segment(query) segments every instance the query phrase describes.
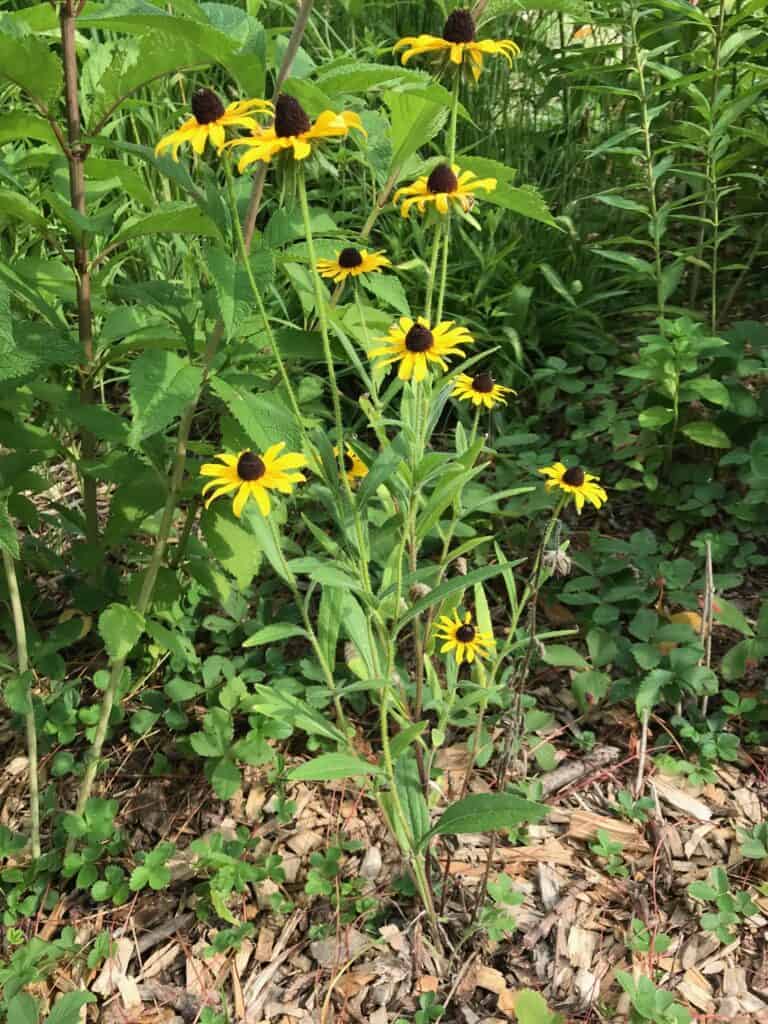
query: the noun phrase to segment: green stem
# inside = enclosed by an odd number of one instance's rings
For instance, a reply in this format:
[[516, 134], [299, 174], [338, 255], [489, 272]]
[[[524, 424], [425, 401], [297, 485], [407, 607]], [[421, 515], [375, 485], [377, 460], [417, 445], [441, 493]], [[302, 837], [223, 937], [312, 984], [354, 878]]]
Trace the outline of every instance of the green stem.
[[[35, 719], [31, 691], [27, 688], [25, 719], [27, 745], [31, 831], [31, 849], [33, 861], [41, 856], [38, 763], [37, 742]], [[16, 640], [18, 670], [22, 677], [28, 672], [29, 666], [27, 639], [23, 609], [14, 560], [3, 546], [2, 552], [4, 567], [10, 600]]]
[[439, 324], [442, 320], [444, 301], [446, 292], [448, 259], [452, 223], [450, 210], [449, 210], [443, 230], [443, 240], [440, 282], [438, 293], [437, 311], [436, 312], [435, 323]]
[[344, 441], [343, 422], [339, 394], [330, 343], [326, 310], [326, 295], [316, 265], [316, 258], [304, 171], [302, 167], [298, 172], [298, 191], [310, 266], [310, 273], [314, 287], [316, 311], [320, 328], [324, 354], [327, 369], [336, 428], [339, 469], [342, 479], [346, 480], [344, 461]]
[[231, 166], [229, 155], [224, 161], [232, 221], [235, 229], [238, 251], [259, 311], [273, 356], [278, 367], [282, 381], [288, 395], [290, 405], [299, 430], [304, 434], [305, 429], [298, 402], [270, 324], [260, 291], [254, 277], [248, 256], [248, 250], [238, 212]]
[[449, 127], [448, 144], [448, 152], [449, 164], [454, 165], [456, 154], [457, 128], [457, 121], [459, 102], [459, 95], [461, 75], [459, 69], [457, 69], [454, 78], [452, 94], [452, 103]]
[[440, 245], [443, 229], [443, 225], [441, 221], [434, 229], [435, 233], [433, 238], [432, 249], [425, 301], [425, 318], [430, 326], [432, 322], [431, 319], [432, 303], [435, 283], [437, 275], [437, 267]]
[[649, 98], [645, 76], [645, 54], [641, 51], [637, 25], [638, 13], [633, 11], [631, 19], [632, 40], [639, 86], [645, 173], [651, 225], [650, 234], [653, 246], [656, 287], [657, 310], [659, 317], [663, 316], [665, 304], [659, 216], [657, 194], [657, 183], [654, 177], [653, 144], [649, 114]]
[[274, 521], [270, 518], [268, 524], [273, 535], [274, 547], [278, 557], [284, 580], [288, 585], [296, 605], [300, 613], [313, 650], [325, 678], [326, 684], [331, 694], [339, 727], [344, 732], [345, 736], [349, 736], [349, 728], [336, 687], [332, 669], [327, 663], [305, 604], [298, 589], [295, 576], [286, 562], [279, 536]]

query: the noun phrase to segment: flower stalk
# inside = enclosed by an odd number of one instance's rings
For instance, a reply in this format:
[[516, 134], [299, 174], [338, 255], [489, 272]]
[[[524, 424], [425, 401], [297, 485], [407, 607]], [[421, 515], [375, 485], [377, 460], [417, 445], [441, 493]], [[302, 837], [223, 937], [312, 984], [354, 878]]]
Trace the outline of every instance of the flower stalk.
[[[27, 688], [25, 719], [28, 765], [31, 836], [31, 852], [33, 860], [37, 860], [41, 855], [38, 764], [37, 740], [35, 718], [31, 693]], [[16, 641], [18, 670], [21, 677], [25, 676], [29, 669], [28, 648], [23, 606], [20, 594], [14, 558], [3, 546], [2, 554], [7, 586], [9, 594]]]

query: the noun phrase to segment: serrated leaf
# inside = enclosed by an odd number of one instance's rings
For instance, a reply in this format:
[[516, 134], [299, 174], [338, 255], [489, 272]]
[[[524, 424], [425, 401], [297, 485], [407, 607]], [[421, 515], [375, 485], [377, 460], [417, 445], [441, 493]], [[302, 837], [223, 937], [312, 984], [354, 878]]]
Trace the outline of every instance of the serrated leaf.
[[133, 419], [128, 441], [132, 447], [138, 447], [141, 441], [162, 431], [196, 398], [202, 383], [202, 370], [172, 352], [161, 350], [147, 350], [132, 362], [129, 373], [130, 385], [130, 401]]
[[228, 800], [235, 794], [242, 784], [242, 777], [240, 771], [232, 760], [225, 757], [216, 764], [211, 774], [211, 782], [215, 793], [221, 800]]
[[219, 230], [211, 218], [197, 207], [186, 202], [173, 202], [160, 203], [155, 210], [148, 214], [134, 216], [127, 221], [112, 239], [110, 244], [114, 246], [121, 245], [138, 237], [156, 234], [177, 234], [220, 238]]
[[423, 145], [429, 142], [441, 129], [448, 118], [448, 105], [412, 94], [387, 91], [384, 95], [384, 101], [390, 110], [392, 150], [391, 169], [398, 168]]
[[404, 289], [399, 279], [394, 274], [369, 274], [361, 276], [360, 281], [366, 289], [383, 303], [389, 306], [405, 316], [410, 316], [410, 306]]
[[39, 1004], [32, 996], [25, 992], [21, 992], [9, 1000], [7, 1007], [7, 1024], [38, 1024], [40, 1018], [39, 1013]]
[[127, 656], [140, 638], [144, 629], [144, 622], [142, 616], [133, 609], [118, 603], [112, 603], [99, 615], [98, 626], [99, 631], [111, 660], [116, 661]]
[[214, 377], [211, 382], [211, 388], [238, 422], [249, 440], [257, 450], [264, 451], [273, 444], [281, 441], [285, 442], [288, 450], [301, 451], [301, 433], [292, 415], [283, 405], [277, 403], [274, 395], [255, 394], [220, 377]]
[[4, 15], [0, 17], [0, 79], [5, 79], [21, 87], [26, 93], [42, 102], [43, 106], [51, 105], [61, 91], [63, 80], [62, 65], [47, 40], [26, 32], [8, 16]]
[[84, 1005], [96, 1002], [96, 996], [86, 991], [73, 991], [65, 994], [56, 1001], [44, 1024], [78, 1024], [81, 1020], [81, 1009]]

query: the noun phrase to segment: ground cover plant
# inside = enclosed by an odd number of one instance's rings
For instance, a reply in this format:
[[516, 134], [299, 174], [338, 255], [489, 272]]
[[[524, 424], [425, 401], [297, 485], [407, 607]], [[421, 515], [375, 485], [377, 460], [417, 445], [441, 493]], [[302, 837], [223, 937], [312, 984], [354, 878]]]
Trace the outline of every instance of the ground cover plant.
[[378, 3], [301, 4], [53, 0], [10, 4], [0, 15], [0, 308], [1, 792], [0, 810], [0, 1021], [27, 1022], [310, 1019], [578, 1021], [760, 1020], [768, 1014], [767, 690], [768, 620], [764, 511], [768, 488], [765, 147], [768, 94], [765, 0], [633, 0], [589, 6], [576, 0], [483, 0], [474, 8]]

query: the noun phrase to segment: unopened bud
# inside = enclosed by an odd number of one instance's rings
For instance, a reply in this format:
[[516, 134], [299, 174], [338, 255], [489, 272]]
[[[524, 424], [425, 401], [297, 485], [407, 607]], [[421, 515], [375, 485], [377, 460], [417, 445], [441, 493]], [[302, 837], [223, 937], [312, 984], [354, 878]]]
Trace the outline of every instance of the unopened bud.
[[455, 559], [455, 566], [456, 572], [460, 575], [467, 575], [468, 567], [467, 560], [462, 556]]
[[410, 588], [409, 594], [414, 601], [427, 596], [431, 591], [433, 589], [424, 583], [416, 582]]
[[544, 553], [543, 560], [544, 565], [553, 575], [560, 576], [566, 576], [570, 574], [572, 566], [572, 562], [570, 558], [564, 550], [558, 548], [549, 550]]
[[360, 655], [357, 649], [353, 643], [347, 640], [344, 645], [344, 660], [348, 667], [355, 661], [360, 659]]

